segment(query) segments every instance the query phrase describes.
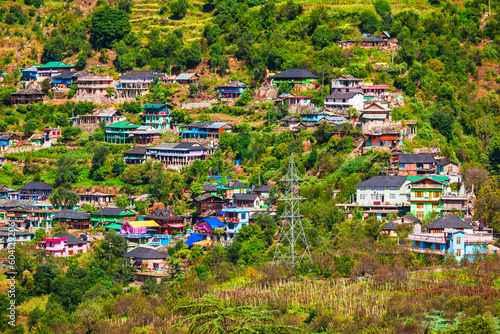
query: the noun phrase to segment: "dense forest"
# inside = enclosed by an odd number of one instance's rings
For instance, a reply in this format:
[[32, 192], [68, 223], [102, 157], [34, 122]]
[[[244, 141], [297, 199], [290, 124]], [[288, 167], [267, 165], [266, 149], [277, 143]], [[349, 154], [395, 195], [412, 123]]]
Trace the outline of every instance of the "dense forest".
[[[272, 265], [278, 222], [266, 216], [257, 217], [256, 224], [243, 228], [229, 247], [187, 248], [181, 241], [169, 249], [169, 263], [177, 270], [159, 284], [150, 279], [139, 288], [132, 286], [133, 268], [121, 256], [127, 249], [125, 238], [111, 233], [95, 244], [92, 252], [63, 259], [47, 258], [34, 247], [45, 235], [39, 231], [34, 241], [16, 249], [16, 297], [18, 326], [9, 326], [7, 294], [0, 293], [0, 333], [253, 333], [495, 333], [499, 331], [500, 260], [494, 254], [474, 263], [394, 251], [396, 240], [379, 235], [384, 222], [373, 218], [364, 221], [358, 210], [350, 220], [336, 204], [349, 200], [360, 181], [379, 174], [390, 162], [391, 154], [371, 151], [364, 155], [351, 155], [362, 135], [358, 128], [344, 125], [340, 138], [327, 124], [295, 134], [278, 130], [276, 122], [289, 114], [287, 106], [277, 108], [270, 102], [256, 102], [249, 94], [231, 106], [219, 104], [208, 110], [173, 110], [174, 123], [230, 118], [238, 121], [231, 133], [223, 132], [218, 148], [206, 162], [198, 161], [181, 172], [165, 171], [159, 163], [126, 166], [122, 154], [132, 146], [103, 144], [104, 126], [87, 135], [70, 126], [70, 117], [92, 113], [97, 106], [87, 102], [50, 103], [13, 107], [9, 101], [14, 86], [0, 87], [0, 132], [14, 132], [28, 136], [48, 126], [62, 127], [62, 141], [50, 148], [32, 152], [6, 154], [7, 162], [0, 169], [0, 184], [18, 187], [30, 181], [47, 181], [57, 188], [59, 204], [73, 202], [75, 187], [115, 187], [122, 194], [138, 195], [146, 192], [178, 213], [195, 212], [192, 199], [200, 194], [209, 173], [259, 186], [278, 182], [285, 175], [292, 152], [303, 181], [301, 185], [303, 224], [313, 260], [291, 269]], [[460, 163], [468, 189], [476, 194], [475, 217], [496, 229], [500, 228], [500, 38], [499, 1], [454, 1], [276, 1], [248, 0], [196, 1], [178, 0], [151, 4], [146, 1], [98, 1], [90, 6], [82, 1], [0, 1], [0, 38], [19, 43], [25, 67], [35, 63], [40, 53], [42, 62], [64, 60], [84, 69], [113, 76], [134, 69], [149, 69], [170, 73], [197, 69], [210, 78], [183, 90], [179, 84], [155, 83], [144, 98], [117, 106], [124, 115], [140, 124], [141, 103], [162, 100], [176, 105], [198, 92], [210, 93], [219, 84], [229, 80], [242, 80], [254, 88], [259, 87], [268, 71], [277, 72], [291, 68], [305, 68], [319, 76], [323, 87], [307, 93], [319, 107], [329, 92], [329, 81], [343, 73], [388, 86], [404, 95], [406, 104], [391, 111], [393, 120], [417, 120], [418, 135], [402, 149], [408, 153], [419, 147], [438, 147], [445, 158]], [[398, 51], [338, 47], [339, 40], [357, 40], [362, 34], [388, 32], [398, 40]], [[15, 63], [17, 53], [0, 48], [0, 69]], [[4, 76], [5, 82], [19, 84], [19, 71]], [[245, 174], [236, 174], [234, 166], [238, 159]], [[272, 190], [276, 198], [283, 189], [279, 182]], [[194, 267], [184, 268], [183, 260], [196, 260]], [[6, 276], [1, 276], [2, 292], [7, 290]], [[176, 135], [165, 135], [162, 139], [175, 142]], [[137, 204], [138, 214], [145, 214], [145, 206]], [[406, 237], [410, 231], [401, 228], [399, 238]], [[54, 232], [65, 232], [64, 226], [57, 226]], [[126, 208], [127, 199], [116, 203]], [[310, 142], [311, 150], [302, 149]]]

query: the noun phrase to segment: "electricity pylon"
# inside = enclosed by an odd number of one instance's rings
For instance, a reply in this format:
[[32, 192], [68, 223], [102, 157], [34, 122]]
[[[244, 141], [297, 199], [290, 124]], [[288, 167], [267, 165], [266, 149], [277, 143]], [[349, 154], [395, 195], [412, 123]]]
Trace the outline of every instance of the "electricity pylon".
[[299, 177], [292, 152], [290, 160], [287, 174], [280, 180], [286, 184], [285, 189], [285, 193], [279, 200], [285, 202], [285, 207], [282, 216], [282, 225], [280, 228], [279, 239], [274, 256], [273, 264], [277, 265], [281, 263], [285, 264], [288, 268], [292, 268], [303, 260], [307, 261], [311, 260], [308, 244], [301, 221], [300, 206], [300, 202], [305, 199], [299, 195], [299, 183], [302, 179]]

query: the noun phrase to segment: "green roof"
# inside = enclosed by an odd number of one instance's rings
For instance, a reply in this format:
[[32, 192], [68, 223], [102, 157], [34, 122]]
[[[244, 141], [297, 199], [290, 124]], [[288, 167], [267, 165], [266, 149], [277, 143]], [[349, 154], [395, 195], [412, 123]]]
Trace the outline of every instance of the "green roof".
[[108, 229], [122, 230], [121, 229], [122, 225], [118, 224], [112, 224], [108, 225], [103, 226]]
[[128, 211], [122, 211], [121, 213], [120, 211], [120, 216], [125, 216], [136, 215], [136, 213]]
[[447, 176], [436, 176], [432, 175], [430, 176], [409, 176], [407, 177], [410, 182], [411, 183], [419, 181], [427, 178], [444, 184], [448, 184], [449, 182], [449, 177]]
[[131, 129], [140, 127], [140, 125], [138, 125], [130, 121], [119, 121], [112, 124], [106, 126], [106, 128], [131, 128]]
[[158, 104], [150, 103], [145, 105], [139, 108], [144, 109], [156, 109], [161, 108], [167, 105], [165, 104]]
[[52, 61], [38, 67], [39, 68], [73, 68], [76, 66], [72, 65], [64, 64], [63, 62], [59, 61]]

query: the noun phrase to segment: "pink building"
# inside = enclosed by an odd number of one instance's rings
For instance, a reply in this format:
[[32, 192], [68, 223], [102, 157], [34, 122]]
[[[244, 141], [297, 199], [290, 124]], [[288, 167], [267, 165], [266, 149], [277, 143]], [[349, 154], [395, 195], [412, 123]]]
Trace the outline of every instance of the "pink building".
[[158, 229], [159, 225], [154, 221], [150, 220], [146, 221], [130, 221], [122, 225], [120, 232], [122, 235], [126, 236], [137, 235], [141, 235], [148, 234], [148, 229], [154, 228]]
[[57, 143], [57, 138], [61, 137], [61, 130], [58, 126], [58, 128], [49, 128], [43, 129], [44, 133], [44, 138], [45, 142], [56, 143]]
[[311, 100], [310, 96], [296, 96], [292, 94], [287, 93], [283, 93], [285, 94], [282, 94], [278, 97], [281, 101], [282, 104], [287, 104], [291, 106], [310, 106], [311, 104]]
[[42, 243], [40, 243], [41, 247], [37, 246], [37, 249], [42, 248], [46, 250], [46, 255], [50, 255], [56, 257], [66, 257], [78, 254], [86, 253], [89, 248], [88, 242], [77, 238], [69, 234], [64, 233], [60, 233], [51, 238], [44, 238]]

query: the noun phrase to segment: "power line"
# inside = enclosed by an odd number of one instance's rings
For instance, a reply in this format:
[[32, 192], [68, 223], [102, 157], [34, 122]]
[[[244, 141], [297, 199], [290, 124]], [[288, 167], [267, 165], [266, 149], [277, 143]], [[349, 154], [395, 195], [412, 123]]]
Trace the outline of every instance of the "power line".
[[308, 245], [307, 239], [304, 232], [301, 220], [300, 207], [300, 202], [306, 198], [299, 196], [299, 183], [302, 179], [299, 177], [292, 152], [290, 160], [287, 174], [280, 180], [286, 184], [286, 193], [279, 200], [285, 203], [284, 211], [281, 217], [283, 223], [280, 229], [280, 234], [278, 243], [275, 252], [273, 261], [275, 265], [282, 263], [291, 268], [303, 260], [307, 261], [311, 261], [310, 251]]

